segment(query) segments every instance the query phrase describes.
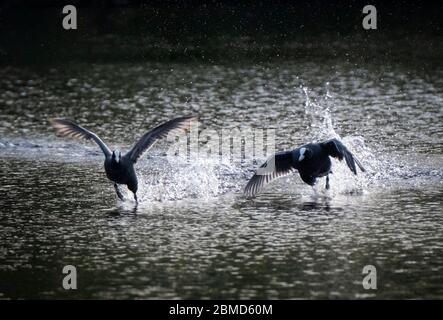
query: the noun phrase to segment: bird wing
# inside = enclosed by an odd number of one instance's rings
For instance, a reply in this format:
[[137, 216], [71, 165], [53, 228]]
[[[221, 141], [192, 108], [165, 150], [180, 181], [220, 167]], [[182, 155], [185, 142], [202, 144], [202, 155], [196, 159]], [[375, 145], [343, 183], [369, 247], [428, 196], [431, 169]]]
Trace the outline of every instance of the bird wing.
[[190, 127], [190, 122], [196, 118], [191, 117], [180, 117], [166, 122], [145, 133], [133, 147], [125, 156], [135, 163], [142, 154], [146, 151], [156, 142], [160, 139], [166, 137], [171, 132], [175, 130], [181, 131], [182, 130], [188, 130]]
[[340, 162], [344, 158], [348, 166], [353, 173], [357, 174], [355, 162], [363, 173], [365, 170], [361, 164], [358, 160], [338, 139], [332, 139], [325, 142], [321, 143], [322, 147], [326, 150], [329, 155], [340, 160]]
[[78, 125], [72, 121], [67, 119], [61, 119], [57, 118], [55, 119], [51, 119], [49, 120], [52, 126], [55, 128], [57, 135], [65, 137], [69, 137], [82, 138], [88, 140], [94, 140], [99, 146], [105, 155], [106, 156], [111, 156], [111, 151], [107, 146], [97, 135], [90, 131]]
[[269, 183], [273, 180], [291, 173], [297, 169], [293, 166], [292, 155], [292, 151], [286, 151], [277, 153], [268, 159], [257, 171], [247, 184], [243, 193], [248, 196], [253, 196], [257, 194], [265, 185]]

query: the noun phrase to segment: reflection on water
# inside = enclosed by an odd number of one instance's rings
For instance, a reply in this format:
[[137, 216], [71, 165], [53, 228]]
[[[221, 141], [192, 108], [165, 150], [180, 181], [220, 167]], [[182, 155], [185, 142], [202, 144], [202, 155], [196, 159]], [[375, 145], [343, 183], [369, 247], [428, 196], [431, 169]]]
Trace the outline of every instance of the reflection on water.
[[[281, 64], [277, 62], [264, 65], [148, 64], [76, 65], [63, 72], [55, 67], [43, 71], [9, 67], [0, 70], [0, 150], [1, 206], [0, 297], [43, 298], [323, 298], [443, 298], [443, 219], [442, 204], [443, 69], [436, 68], [431, 74], [419, 68], [392, 65], [360, 67], [342, 63], [327, 62], [321, 66], [306, 62]], [[248, 125], [260, 128], [277, 127], [277, 150], [287, 149], [314, 139], [338, 136], [357, 154], [367, 169], [367, 173], [354, 178], [343, 164], [335, 162], [330, 192], [323, 191], [323, 180], [315, 191], [292, 176], [276, 181], [255, 199], [245, 199], [240, 193], [255, 166], [209, 165], [205, 162], [175, 165], [165, 161], [162, 143], [138, 164], [141, 182], [141, 205], [117, 202], [112, 185], [104, 175], [100, 151], [92, 144], [55, 138], [46, 118], [57, 116], [70, 117], [94, 130], [112, 146], [128, 147], [153, 124], [182, 114], [196, 114], [203, 125], [217, 129]], [[78, 291], [65, 291], [61, 286], [63, 265], [76, 265], [79, 274]], [[378, 291], [367, 291], [361, 287], [362, 269], [367, 263], [378, 267]]]

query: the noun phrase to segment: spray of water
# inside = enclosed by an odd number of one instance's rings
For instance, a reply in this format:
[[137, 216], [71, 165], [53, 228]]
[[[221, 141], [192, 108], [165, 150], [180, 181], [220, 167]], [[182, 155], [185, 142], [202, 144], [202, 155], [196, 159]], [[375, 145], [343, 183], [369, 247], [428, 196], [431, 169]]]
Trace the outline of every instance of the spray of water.
[[310, 91], [307, 87], [301, 87], [305, 96], [305, 113], [307, 121], [307, 136], [311, 138], [312, 141], [318, 141], [335, 138], [340, 138], [334, 129], [331, 112], [331, 108], [333, 106], [329, 89], [329, 82], [326, 85], [326, 93], [318, 99], [313, 97]]
[[221, 162], [219, 157], [206, 156], [206, 157], [191, 154], [190, 158], [177, 157], [174, 162], [167, 162], [165, 157], [152, 157], [146, 165], [141, 164], [142, 170], [139, 171], [140, 195], [142, 200], [150, 202], [167, 202], [185, 199], [199, 199], [199, 201], [208, 201], [222, 194], [229, 192], [235, 192], [239, 190], [238, 178], [241, 176], [241, 168], [227, 161]]
[[[305, 97], [305, 115], [307, 126], [306, 136], [313, 142], [319, 142], [334, 138], [342, 141], [353, 154], [363, 163], [364, 167], [370, 170], [372, 166], [377, 160], [369, 157], [371, 150], [365, 146], [363, 137], [359, 136], [348, 136], [342, 137], [336, 132], [333, 120], [334, 103], [333, 98], [329, 90], [329, 83], [326, 83], [324, 94], [317, 97], [306, 87], [301, 87]], [[355, 176], [350, 172], [345, 163], [333, 160], [332, 175], [330, 175], [331, 189], [328, 194], [345, 193], [356, 193], [360, 194], [364, 192], [368, 184], [367, 175], [360, 172]], [[324, 179], [320, 179], [317, 185], [322, 191], [324, 188]], [[367, 164], [370, 158], [372, 164]]]
[[331, 193], [354, 194], [366, 193], [394, 186], [410, 186], [415, 187], [434, 179], [441, 179], [443, 172], [435, 169], [435, 165], [429, 161], [417, 165], [419, 155], [400, 155], [378, 151], [380, 146], [375, 149], [368, 146], [362, 136], [354, 135], [339, 135], [336, 130], [340, 130], [339, 126], [333, 122], [333, 115], [335, 108], [334, 100], [329, 90], [329, 86], [327, 82], [325, 94], [317, 97], [306, 87], [301, 87], [305, 97], [305, 111], [307, 126], [307, 136], [314, 142], [335, 138], [343, 142], [348, 149], [358, 158], [367, 172], [358, 172], [357, 176], [352, 174], [344, 162], [333, 160], [333, 173], [330, 177], [331, 181]]

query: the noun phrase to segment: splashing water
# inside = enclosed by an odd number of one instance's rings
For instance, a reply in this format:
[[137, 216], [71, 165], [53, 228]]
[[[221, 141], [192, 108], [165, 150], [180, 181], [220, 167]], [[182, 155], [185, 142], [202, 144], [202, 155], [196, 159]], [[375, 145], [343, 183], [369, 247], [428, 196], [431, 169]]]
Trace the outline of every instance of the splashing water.
[[[256, 167], [246, 168], [237, 163], [221, 162], [218, 156], [210, 155], [193, 155], [190, 160], [178, 157], [172, 162], [168, 162], [161, 157], [152, 156], [148, 163], [140, 165], [139, 178], [141, 187], [139, 196], [143, 201], [154, 202], [168, 202], [186, 199], [198, 199], [202, 202], [227, 193], [241, 192], [246, 182]], [[330, 177], [331, 188], [328, 192], [324, 191], [324, 179], [319, 179], [315, 189], [323, 192], [329, 196], [340, 194], [362, 194], [386, 179], [389, 175], [387, 168], [397, 166], [392, 162], [389, 166], [368, 147], [361, 136], [346, 136], [342, 137], [335, 131], [333, 118], [334, 104], [333, 98], [329, 91], [329, 84], [326, 84], [326, 94], [316, 98], [307, 87], [302, 87], [305, 97], [305, 112], [308, 131], [306, 135], [310, 141], [317, 142], [335, 138], [341, 140], [347, 147], [362, 163], [366, 170], [365, 174], [360, 171], [354, 176], [344, 162], [333, 160], [333, 173]], [[303, 195], [312, 195], [312, 189], [300, 182], [297, 174], [288, 177], [272, 183], [266, 187], [267, 191], [283, 188], [285, 190], [295, 190]], [[297, 189], [292, 188], [293, 184], [297, 184]]]
[[329, 89], [329, 82], [326, 85], [326, 93], [318, 99], [310, 96], [310, 90], [306, 87], [302, 87], [305, 97], [305, 113], [307, 120], [308, 138], [309, 136], [313, 142], [335, 138], [340, 139], [339, 135], [335, 132], [332, 120], [331, 109], [333, 106]]
[[149, 165], [140, 167], [146, 168], [139, 171], [139, 179], [142, 186], [140, 195], [143, 200], [150, 202], [154, 201], [167, 202], [185, 199], [189, 199], [210, 200], [219, 195], [229, 192], [234, 192], [239, 190], [238, 177], [241, 176], [241, 168], [238, 167], [228, 162], [220, 162], [218, 158], [214, 157], [199, 157], [194, 155], [188, 160], [177, 156], [172, 163], [163, 158], [154, 158], [149, 160]]
[[[329, 83], [326, 83], [326, 89], [324, 94], [314, 98], [308, 87], [301, 87], [305, 96], [305, 113], [307, 124], [307, 135], [312, 142], [319, 142], [331, 139], [337, 139], [343, 142], [348, 149], [361, 161], [364, 167], [370, 168], [378, 161], [374, 158], [368, 156], [373, 152], [365, 145], [363, 137], [357, 136], [347, 136], [342, 138], [334, 129], [333, 118], [332, 113], [334, 109], [334, 102], [329, 90]], [[353, 175], [344, 162], [341, 162], [333, 160], [332, 174], [330, 176], [330, 182], [331, 188], [327, 193], [332, 195], [338, 193], [355, 193], [360, 194], [364, 192], [365, 188], [368, 184], [367, 175], [359, 171], [357, 176]], [[317, 190], [320, 184], [322, 191], [324, 188], [324, 179], [319, 179], [316, 186]], [[368, 166], [368, 162], [373, 163]]]
[[[174, 162], [165, 164], [165, 161], [154, 158], [149, 160], [149, 165], [142, 165], [147, 171], [143, 170], [139, 174], [143, 187], [140, 196], [145, 201], [157, 201], [164, 202], [187, 199], [209, 200], [220, 195], [232, 192], [240, 192], [256, 167], [246, 168], [237, 163], [221, 162], [218, 156], [198, 155], [193, 155], [189, 161], [183, 158], [177, 157]], [[349, 136], [341, 138], [334, 129], [332, 117], [333, 105], [332, 97], [327, 86], [326, 94], [318, 98], [313, 98], [308, 88], [302, 87], [305, 97], [305, 112], [308, 124], [308, 137], [313, 141], [322, 141], [335, 138], [343, 141], [348, 148], [361, 159], [368, 170], [368, 176], [372, 175], [373, 169], [379, 167], [377, 159], [372, 156], [372, 151], [366, 146], [362, 137], [358, 136]], [[369, 183], [367, 176], [360, 173], [355, 177], [344, 163], [334, 161], [334, 173], [331, 177], [331, 190], [327, 193], [331, 196], [338, 193], [354, 193], [361, 194]], [[265, 188], [271, 190], [280, 184], [290, 184], [284, 189], [294, 190], [291, 185], [300, 182], [296, 174], [278, 182], [274, 182]], [[305, 185], [302, 189], [297, 187], [298, 192], [311, 195], [313, 191]], [[324, 190], [323, 179], [319, 179], [316, 189]]]
[[[407, 183], [412, 186], [418, 186], [428, 180], [437, 179], [441, 179], [443, 176], [442, 170], [436, 170], [432, 159], [427, 159], [418, 165], [416, 161], [411, 161], [409, 155], [400, 155], [377, 152], [365, 144], [365, 139], [361, 136], [354, 136], [350, 135], [342, 137], [335, 131], [333, 123], [334, 100], [329, 90], [329, 83], [326, 83], [326, 93], [322, 96], [316, 97], [312, 97], [313, 93], [306, 87], [302, 87], [305, 97], [305, 112], [307, 123], [307, 136], [314, 142], [322, 141], [334, 138], [342, 141], [345, 145], [363, 165], [365, 172], [358, 171], [356, 176], [351, 174], [344, 161], [340, 162], [333, 158], [333, 165], [332, 169], [333, 173], [330, 177], [332, 194], [342, 193], [359, 194], [377, 190], [381, 187], [390, 187]], [[414, 153], [414, 159], [420, 156]]]

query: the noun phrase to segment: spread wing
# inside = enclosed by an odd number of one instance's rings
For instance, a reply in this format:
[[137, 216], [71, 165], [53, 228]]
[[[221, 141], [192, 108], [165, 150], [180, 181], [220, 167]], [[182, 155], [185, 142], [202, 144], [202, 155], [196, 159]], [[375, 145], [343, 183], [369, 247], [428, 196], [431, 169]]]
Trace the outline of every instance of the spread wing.
[[248, 196], [253, 196], [257, 194], [262, 188], [273, 180], [278, 178], [289, 174], [296, 170], [296, 167], [293, 166], [292, 151], [286, 151], [277, 153], [268, 159], [257, 171], [247, 184], [243, 193]]
[[340, 141], [336, 139], [332, 139], [321, 144], [325, 149], [330, 156], [337, 158], [341, 161], [344, 158], [348, 166], [353, 173], [357, 174], [356, 168], [355, 164], [357, 164], [361, 171], [365, 173], [365, 170], [359, 161], [354, 156]]
[[166, 138], [169, 133], [175, 130], [180, 131], [186, 130], [190, 128], [190, 122], [196, 118], [193, 117], [180, 117], [166, 122], [158, 126], [144, 134], [140, 139], [133, 147], [125, 156], [130, 158], [134, 163], [141, 157], [143, 153], [149, 149], [155, 142], [162, 138]]
[[88, 140], [94, 140], [99, 146], [102, 150], [105, 156], [110, 156], [111, 152], [105, 143], [94, 133], [78, 125], [72, 121], [67, 119], [60, 119], [50, 119], [49, 121], [54, 128], [57, 135], [64, 137], [69, 137], [82, 138]]

